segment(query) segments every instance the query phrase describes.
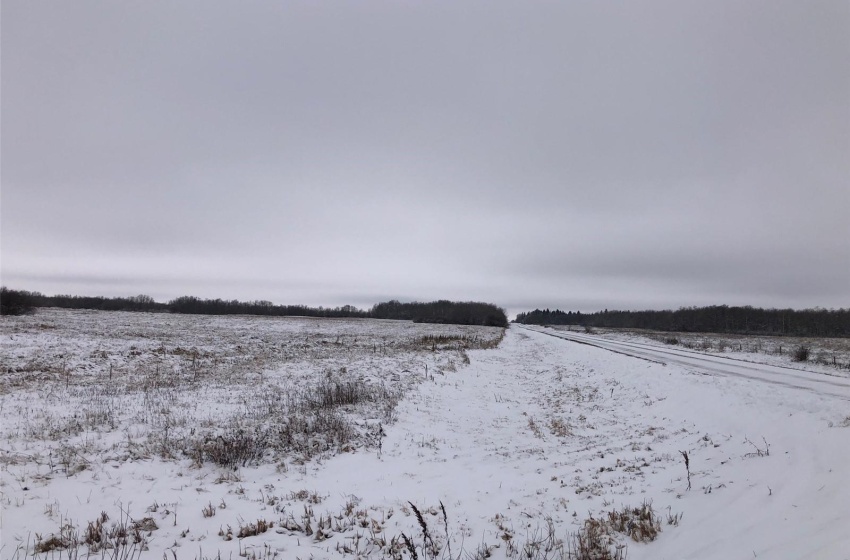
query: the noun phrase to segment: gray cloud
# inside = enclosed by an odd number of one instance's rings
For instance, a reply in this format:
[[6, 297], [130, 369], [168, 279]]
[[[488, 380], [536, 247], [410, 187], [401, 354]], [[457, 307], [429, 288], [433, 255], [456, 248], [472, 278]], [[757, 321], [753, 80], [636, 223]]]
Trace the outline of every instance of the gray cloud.
[[489, 299], [515, 310], [539, 306], [581, 309], [727, 303], [837, 307], [850, 305], [850, 159], [849, 6], [844, 2], [462, 3], [322, 2], [253, 3], [153, 2], [138, 4], [8, 2], [2, 12], [2, 271], [5, 284], [50, 292], [149, 293], [163, 300], [186, 293], [316, 304], [367, 303], [383, 297]]

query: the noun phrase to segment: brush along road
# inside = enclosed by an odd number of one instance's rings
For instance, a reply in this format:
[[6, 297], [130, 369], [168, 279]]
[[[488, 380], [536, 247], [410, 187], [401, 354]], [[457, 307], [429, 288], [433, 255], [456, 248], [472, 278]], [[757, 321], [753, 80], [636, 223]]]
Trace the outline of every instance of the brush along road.
[[592, 335], [530, 327], [527, 328], [564, 340], [592, 346], [618, 353], [659, 363], [682, 366], [694, 372], [741, 377], [811, 391], [818, 394], [836, 397], [850, 401], [850, 379], [843, 376], [812, 372], [791, 367], [754, 363], [726, 356], [719, 356], [696, 351], [649, 344], [608, 340]]

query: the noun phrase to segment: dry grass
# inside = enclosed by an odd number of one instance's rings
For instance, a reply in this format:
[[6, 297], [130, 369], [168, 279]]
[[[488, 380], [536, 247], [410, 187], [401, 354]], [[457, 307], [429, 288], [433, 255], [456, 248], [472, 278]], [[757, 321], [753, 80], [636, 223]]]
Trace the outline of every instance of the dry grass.
[[[646, 543], [655, 540], [661, 532], [661, 521], [648, 502], [644, 502], [640, 507], [624, 507], [618, 510], [612, 510], [599, 519], [592, 517], [586, 520], [581, 530], [571, 535], [569, 550], [566, 556], [569, 560], [625, 560], [627, 547], [615, 538], [615, 534], [622, 534], [635, 542]], [[668, 525], [677, 525], [682, 516], [669, 514]]]
[[[35, 557], [42, 555], [45, 559], [56, 560], [74, 560], [83, 554], [87, 557], [98, 553], [103, 559], [116, 560], [135, 560], [146, 550], [149, 537], [158, 527], [152, 517], [133, 519], [126, 510], [121, 509], [118, 520], [110, 523], [108, 514], [104, 511], [93, 521], [87, 523], [86, 528], [81, 534], [74, 523], [69, 520], [60, 521], [59, 533], [43, 536], [37, 533], [32, 551]], [[15, 551], [15, 558], [26, 552], [20, 548]], [[80, 551], [85, 545], [85, 552]]]
[[636, 542], [650, 542], [656, 539], [661, 530], [661, 522], [649, 504], [645, 501], [641, 506], [632, 508], [626, 507], [608, 512], [607, 523], [612, 530], [626, 535]]
[[[428, 513], [442, 513], [442, 535], [434, 531], [428, 523], [427, 511], [409, 502], [409, 505], [422, 536], [420, 541], [403, 532], [397, 537], [391, 540], [385, 552], [387, 556], [395, 559], [450, 560], [490, 558], [496, 549], [504, 549], [504, 557], [513, 560], [625, 560], [627, 553], [627, 545], [621, 541], [624, 537], [634, 542], [646, 543], [655, 540], [661, 531], [661, 521], [648, 502], [633, 508], [627, 507], [610, 511], [598, 518], [591, 517], [582, 524], [581, 529], [562, 538], [558, 537], [554, 521], [549, 516], [532, 529], [529, 523], [525, 536], [520, 539], [512, 527], [507, 526], [505, 517], [498, 514], [492, 519], [497, 528], [498, 541], [494, 543], [482, 542], [474, 550], [465, 550], [463, 546], [453, 552], [450, 547], [451, 537], [449, 531], [448, 516], [441, 502], [439, 509], [429, 508]], [[677, 526], [681, 516], [669, 514], [668, 525]]]
[[[843, 369], [850, 369], [850, 338], [818, 338], [708, 333], [663, 332], [638, 329], [597, 329], [597, 335], [632, 333], [667, 345], [678, 345], [684, 348], [709, 353], [741, 353], [760, 354], [777, 357], [782, 361], [802, 363], [806, 362]], [[808, 353], [800, 350], [807, 349]]]
[[[470, 360], [463, 349], [489, 348], [499, 344], [505, 329], [380, 321], [237, 317], [217, 318], [155, 314], [41, 309], [36, 316], [3, 318], [0, 334], [13, 350], [0, 356], [0, 399], [9, 420], [0, 429], [0, 437], [30, 441], [43, 448], [53, 471], [70, 476], [88, 468], [91, 461], [112, 459], [120, 461], [160, 457], [166, 459], [192, 458], [198, 464], [209, 463], [231, 469], [290, 458], [300, 462], [320, 455], [378, 445], [381, 439], [355, 421], [365, 415], [393, 423], [396, 404], [410, 386], [423, 381], [414, 371], [451, 372]], [[123, 431], [130, 434], [120, 446], [98, 447], [103, 438], [86, 437], [93, 432], [102, 436]], [[374, 371], [377, 363], [382, 377], [372, 380], [364, 371]], [[126, 426], [143, 426], [128, 433]]]
[[[428, 379], [460, 369], [470, 359], [468, 351], [496, 347], [505, 329], [382, 321], [247, 317], [209, 317], [42, 309], [34, 316], [4, 318], [0, 323], [0, 340], [9, 351], [0, 354], [0, 406], [4, 413], [0, 439], [27, 442], [27, 453], [3, 453], [0, 463], [49, 479], [101, 472], [103, 465], [155, 460], [182, 462], [204, 473], [213, 465], [212, 483], [238, 484], [240, 467], [268, 464], [282, 472], [303, 467], [307, 461], [340, 453], [380, 449], [385, 426], [395, 421], [395, 407], [406, 392]], [[234, 538], [271, 528], [321, 541], [337, 533], [359, 534], [358, 541], [342, 545], [356, 554], [386, 552], [397, 546], [382, 534], [383, 519], [353, 505], [336, 515], [313, 515], [311, 508], [323, 499], [314, 491], [301, 500], [307, 508], [302, 515], [275, 509], [280, 519], [263, 519], [232, 529], [225, 525], [221, 535]], [[79, 526], [67, 523], [20, 546], [14, 554], [17, 559], [48, 554], [51, 560], [116, 550], [122, 560], [140, 554], [153, 527], [135, 522], [122, 513], [116, 523], [104, 516]], [[198, 504], [204, 519], [216, 516], [215, 506]], [[263, 502], [265, 508], [280, 508], [280, 495]]]
[[311, 492], [303, 488], [302, 490], [291, 492], [287, 497], [288, 500], [293, 501], [301, 501], [316, 505], [320, 504], [325, 499], [315, 491]]
[[[414, 343], [421, 348], [433, 351], [442, 350], [461, 350], [492, 349], [497, 347], [502, 341], [504, 337], [505, 329], [501, 328], [489, 327], [493, 330], [485, 335], [477, 334], [433, 334], [425, 335], [415, 339]], [[494, 337], [493, 332], [499, 333]]]
[[215, 516], [217, 509], [211, 502], [207, 506], [202, 507], [202, 514], [204, 518], [210, 518]]
[[614, 539], [610, 536], [609, 529], [602, 520], [591, 518], [586, 520], [581, 529], [571, 535], [568, 550], [564, 558], [568, 560], [624, 560], [626, 556], [626, 546], [618, 545]]
[[237, 534], [237, 538], [241, 539], [262, 534], [274, 527], [274, 522], [270, 522], [263, 519], [259, 519], [254, 523], [249, 523], [245, 525], [240, 525], [239, 530]]
[[557, 437], [562, 438], [572, 435], [572, 431], [569, 425], [560, 417], [557, 417], [550, 420], [549, 427], [551, 433]]

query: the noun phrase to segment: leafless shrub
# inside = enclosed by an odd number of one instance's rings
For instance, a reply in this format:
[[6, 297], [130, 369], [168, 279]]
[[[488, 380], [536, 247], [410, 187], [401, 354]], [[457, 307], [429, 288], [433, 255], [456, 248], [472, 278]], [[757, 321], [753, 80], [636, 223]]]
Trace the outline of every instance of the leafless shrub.
[[793, 356], [793, 361], [798, 362], [804, 362], [808, 361], [810, 356], [811, 350], [809, 346], [805, 345], [799, 345], [795, 350]]

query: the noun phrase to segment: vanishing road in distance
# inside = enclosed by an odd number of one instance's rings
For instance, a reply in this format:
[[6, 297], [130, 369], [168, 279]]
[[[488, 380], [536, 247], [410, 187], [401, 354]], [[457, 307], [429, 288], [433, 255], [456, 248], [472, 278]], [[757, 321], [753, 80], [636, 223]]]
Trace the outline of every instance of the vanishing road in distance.
[[615, 341], [592, 335], [535, 326], [522, 326], [522, 328], [532, 330], [571, 342], [593, 346], [602, 349], [662, 364], [677, 364], [696, 372], [740, 377], [809, 391], [850, 401], [850, 378], [843, 375], [808, 371], [788, 366], [780, 366], [757, 363], [727, 356], [703, 353], [698, 351], [636, 342]]

